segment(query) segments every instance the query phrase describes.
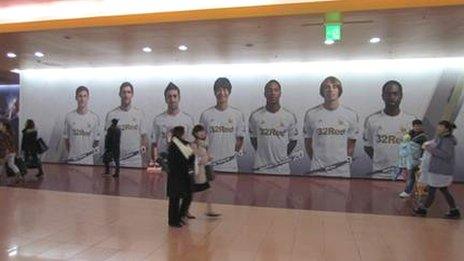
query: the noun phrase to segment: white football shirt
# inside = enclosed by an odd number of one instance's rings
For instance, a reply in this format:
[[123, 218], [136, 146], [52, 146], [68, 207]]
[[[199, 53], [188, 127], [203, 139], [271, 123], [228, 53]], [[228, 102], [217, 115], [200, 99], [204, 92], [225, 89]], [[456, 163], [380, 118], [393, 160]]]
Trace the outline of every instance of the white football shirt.
[[[254, 167], [255, 168], [272, 164], [276, 164], [288, 159], [287, 148], [289, 142], [297, 140], [298, 133], [296, 116], [291, 112], [284, 108], [282, 108], [275, 113], [267, 111], [265, 107], [262, 107], [252, 113], [249, 119], [249, 132], [251, 138], [257, 138], [257, 150], [255, 154]], [[254, 172], [258, 173], [281, 174], [290, 174], [290, 168], [288, 163], [272, 168]]]
[[[305, 138], [312, 138], [313, 158], [311, 165], [311, 169], [316, 169], [346, 160], [348, 156], [347, 151], [347, 143], [348, 139], [356, 140], [359, 130], [359, 118], [356, 112], [349, 108], [341, 106], [334, 110], [326, 110], [322, 104], [308, 110], [305, 115], [303, 131]], [[327, 176], [333, 176], [350, 177], [350, 164], [345, 164], [338, 168], [327, 172], [321, 172], [316, 174]]]
[[[401, 142], [404, 135], [408, 133], [413, 121], [416, 117], [403, 112], [396, 116], [390, 116], [386, 114], [381, 110], [370, 115], [365, 119], [363, 139], [366, 147], [372, 147], [374, 152], [373, 161], [373, 169], [374, 171], [397, 165], [399, 156], [399, 145]], [[382, 173], [374, 175], [374, 177], [381, 178], [392, 178], [392, 173]]]
[[65, 119], [63, 135], [63, 138], [69, 140], [70, 148], [68, 156], [68, 162], [74, 164], [94, 165], [93, 153], [94, 149], [93, 147], [94, 141], [99, 141], [100, 137], [100, 119], [96, 114], [90, 111], [84, 114], [79, 114], [76, 109], [66, 114]]
[[142, 156], [140, 152], [141, 144], [141, 135], [147, 134], [147, 126], [144, 112], [142, 110], [132, 106], [128, 111], [122, 110], [119, 106], [107, 114], [105, 122], [105, 131], [111, 126], [111, 119], [118, 119], [118, 126], [121, 130], [120, 154], [121, 162], [120, 161], [121, 166], [138, 167], [142, 167]]
[[[229, 107], [223, 111], [218, 110], [213, 106], [203, 112], [200, 118], [200, 123], [207, 129], [209, 144], [209, 151], [213, 158], [213, 161], [223, 159], [234, 155], [235, 153], [236, 137], [245, 137], [246, 128], [244, 116], [237, 108]], [[215, 166], [213, 170], [225, 172], [238, 172], [238, 167], [237, 160], [235, 157], [233, 160], [223, 164]]]
[[179, 126], [183, 126], [185, 130], [184, 138], [188, 141], [193, 141], [191, 133], [193, 128], [194, 122], [193, 117], [186, 113], [181, 111], [176, 115], [169, 115], [166, 111], [156, 116], [153, 122], [151, 137], [152, 143], [155, 143], [157, 146], [158, 152], [167, 152], [168, 148], [168, 138], [169, 133], [174, 127]]

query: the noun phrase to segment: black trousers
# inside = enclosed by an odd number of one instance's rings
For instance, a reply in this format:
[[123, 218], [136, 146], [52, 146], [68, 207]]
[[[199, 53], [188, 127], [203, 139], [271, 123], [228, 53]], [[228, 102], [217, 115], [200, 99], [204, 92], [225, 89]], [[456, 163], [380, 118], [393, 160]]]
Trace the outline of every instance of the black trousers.
[[432, 204], [434, 202], [436, 190], [438, 189], [441, 191], [445, 198], [450, 208], [451, 209], [452, 209], [456, 208], [455, 201], [453, 197], [450, 192], [449, 193], [448, 187], [443, 187], [439, 188], [428, 186], [428, 193], [424, 206], [427, 208], [429, 208]]
[[24, 159], [28, 168], [36, 168], [38, 169], [40, 174], [44, 174], [43, 173], [42, 165], [37, 153], [32, 151], [26, 151], [28, 150], [24, 151]]
[[104, 161], [106, 172], [109, 172], [110, 168], [110, 164], [113, 160], [115, 164], [115, 169], [116, 173], [119, 173], [120, 167], [120, 152], [106, 151], [104, 157]]
[[186, 216], [192, 201], [192, 193], [189, 193], [182, 196], [178, 195], [174, 196], [169, 196], [169, 212], [168, 221], [170, 225], [175, 225], [180, 223], [182, 217]]

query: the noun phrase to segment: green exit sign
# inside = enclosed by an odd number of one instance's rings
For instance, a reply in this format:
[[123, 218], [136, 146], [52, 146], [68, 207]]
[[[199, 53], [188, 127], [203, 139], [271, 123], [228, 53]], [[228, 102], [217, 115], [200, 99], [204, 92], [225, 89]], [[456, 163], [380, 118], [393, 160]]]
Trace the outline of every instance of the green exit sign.
[[326, 23], [325, 26], [325, 34], [326, 40], [336, 41], [340, 41], [341, 39], [341, 23]]

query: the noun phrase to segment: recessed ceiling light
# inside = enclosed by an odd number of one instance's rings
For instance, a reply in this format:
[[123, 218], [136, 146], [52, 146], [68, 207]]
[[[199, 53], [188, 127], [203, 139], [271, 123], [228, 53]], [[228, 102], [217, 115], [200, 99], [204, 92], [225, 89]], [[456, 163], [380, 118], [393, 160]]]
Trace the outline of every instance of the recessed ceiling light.
[[5, 55], [9, 58], [15, 58], [18, 56], [16, 54], [12, 52], [9, 52]]
[[142, 50], [143, 52], [148, 53], [152, 52], [152, 49], [149, 47], [144, 47]]
[[182, 51], [187, 51], [188, 49], [189, 48], [185, 45], [182, 45], [178, 46], [178, 49]]
[[18, 74], [20, 73], [20, 70], [16, 68], [11, 70], [10, 71], [10, 72]]
[[382, 40], [381, 39], [377, 37], [374, 37], [370, 39], [369, 42], [372, 43], [378, 43]]
[[41, 52], [38, 51], [34, 53], [35, 56], [41, 58], [39, 57], [44, 57], [44, 54]]
[[328, 39], [323, 42], [327, 45], [331, 45], [335, 43], [335, 41], [333, 40]]

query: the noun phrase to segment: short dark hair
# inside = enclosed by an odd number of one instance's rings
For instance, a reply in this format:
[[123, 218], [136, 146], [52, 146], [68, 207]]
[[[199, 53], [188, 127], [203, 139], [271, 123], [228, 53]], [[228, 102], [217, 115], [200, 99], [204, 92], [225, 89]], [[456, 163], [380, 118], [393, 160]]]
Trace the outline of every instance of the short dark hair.
[[219, 77], [221, 78], [217, 78], [214, 84], [214, 86], [213, 88], [215, 93], [219, 90], [217, 89], [223, 88], [227, 89], [230, 95], [232, 88], [232, 86], [228, 78], [224, 77]]
[[173, 136], [174, 137], [178, 137], [176, 138], [181, 139], [184, 134], [185, 134], [185, 128], [182, 126], [178, 126], [174, 127], [171, 131], [171, 132]]
[[88, 96], [89, 94], [89, 89], [85, 86], [80, 86], [76, 88], [75, 92], [75, 96], [77, 97], [79, 93], [83, 91], [87, 92]]
[[402, 86], [398, 81], [394, 80], [390, 80], [386, 82], [382, 87], [382, 94], [383, 94], [388, 86], [392, 86], [394, 85], [398, 86], [401, 93], [402, 95], [403, 91], [403, 87]]
[[197, 133], [201, 131], [205, 131], [205, 127], [203, 125], [199, 124], [197, 126], [196, 124], [192, 130], [192, 134], [195, 138], [199, 138], [197, 136]]
[[118, 119], [114, 118], [111, 120], [111, 122], [113, 125], [117, 125], [118, 123]]
[[322, 81], [320, 85], [320, 95], [323, 96], [324, 96], [323, 93], [325, 85], [326, 84], [329, 82], [333, 84], [336, 84], [337, 87], [339, 92], [339, 97], [342, 95], [343, 91], [342, 85], [340, 80], [337, 78], [333, 76], [329, 76]]
[[412, 121], [412, 125], [422, 125], [423, 124], [421, 120], [420, 119], [416, 119]]
[[453, 132], [453, 130], [457, 128], [455, 124], [450, 122], [451, 121], [443, 120], [439, 122], [438, 125], [441, 125], [445, 127], [450, 133], [451, 135]]
[[165, 89], [164, 91], [164, 95], [165, 99], [167, 97], [167, 93], [172, 90], [176, 90], [178, 93], [180, 97], [180, 90], [178, 86], [171, 82], [169, 82], [169, 83]]
[[132, 92], [133, 93], [134, 93], [134, 89], [133, 85], [129, 82], [123, 82], [120, 86], [119, 93], [121, 93], [123, 89], [123, 88], [127, 87], [131, 87], [130, 88]]
[[273, 79], [269, 81], [268, 81], [265, 86], [264, 88], [265, 92], [272, 84], [276, 84], [278, 85], [280, 90], [281, 90], [281, 85], [277, 80]]

